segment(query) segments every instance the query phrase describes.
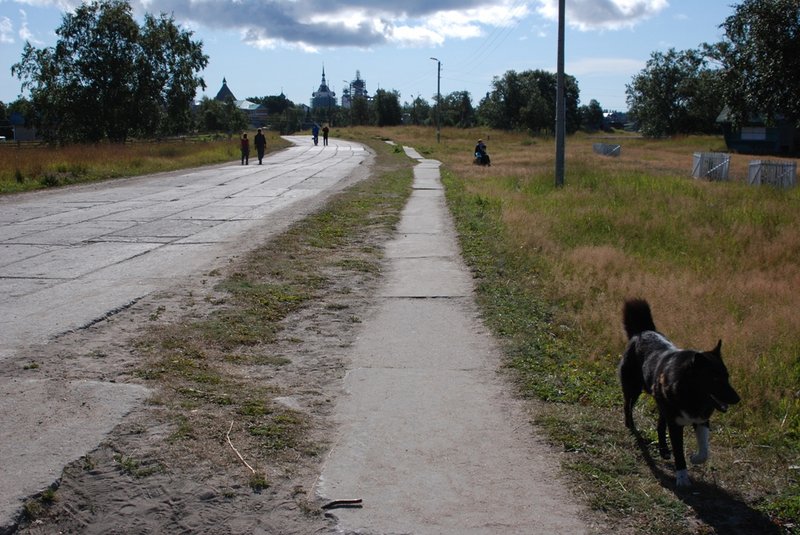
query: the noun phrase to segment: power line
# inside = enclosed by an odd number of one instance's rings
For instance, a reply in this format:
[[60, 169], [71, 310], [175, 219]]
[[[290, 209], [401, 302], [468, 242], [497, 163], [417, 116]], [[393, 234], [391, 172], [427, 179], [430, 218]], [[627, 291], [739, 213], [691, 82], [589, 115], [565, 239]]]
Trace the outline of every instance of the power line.
[[[505, 19], [501, 23], [496, 25], [488, 38], [483, 40], [469, 57], [464, 59], [457, 67], [464, 65], [477, 66], [484, 60], [486, 56], [494, 52], [509, 36], [519, 25], [522, 19], [514, 17], [514, 14], [528, 2], [525, 0], [517, 0], [507, 14]], [[472, 72], [476, 69], [474, 69], [468, 72]]]

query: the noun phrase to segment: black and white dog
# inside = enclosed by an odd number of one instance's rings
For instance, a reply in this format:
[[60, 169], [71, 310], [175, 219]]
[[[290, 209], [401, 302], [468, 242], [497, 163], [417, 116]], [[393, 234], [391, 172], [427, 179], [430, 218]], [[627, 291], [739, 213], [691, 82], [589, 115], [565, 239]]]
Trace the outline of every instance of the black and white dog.
[[649, 305], [645, 300], [633, 299], [625, 302], [623, 310], [623, 324], [629, 340], [619, 366], [619, 375], [623, 391], [625, 423], [628, 428], [635, 429], [633, 418], [633, 407], [643, 390], [652, 395], [657, 403], [659, 414], [657, 430], [659, 451], [663, 458], [668, 459], [671, 454], [666, 439], [667, 427], [675, 458], [676, 484], [681, 487], [690, 485], [683, 445], [683, 427], [692, 423], [697, 439], [698, 451], [690, 457], [693, 464], [701, 464], [708, 459], [709, 419], [714, 410], [725, 412], [729, 405], [740, 402], [740, 398], [729, 382], [729, 375], [720, 355], [721, 341], [710, 351], [704, 352], [677, 348], [672, 342], [656, 330]]

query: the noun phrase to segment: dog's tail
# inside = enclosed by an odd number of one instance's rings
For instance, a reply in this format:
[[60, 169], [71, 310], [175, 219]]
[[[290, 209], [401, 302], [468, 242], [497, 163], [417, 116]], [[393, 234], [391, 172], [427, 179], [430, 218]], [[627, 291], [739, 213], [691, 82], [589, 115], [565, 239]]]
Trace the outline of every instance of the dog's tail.
[[623, 309], [623, 322], [625, 331], [629, 339], [645, 331], [656, 331], [650, 308], [646, 300], [640, 299], [629, 299], [625, 301]]

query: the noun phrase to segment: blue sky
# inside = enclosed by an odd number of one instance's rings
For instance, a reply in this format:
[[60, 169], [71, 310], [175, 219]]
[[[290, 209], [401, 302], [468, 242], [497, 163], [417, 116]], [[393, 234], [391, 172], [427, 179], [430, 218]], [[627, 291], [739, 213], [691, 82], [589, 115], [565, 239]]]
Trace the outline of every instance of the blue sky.
[[[208, 87], [197, 95], [214, 97], [225, 77], [236, 98], [283, 94], [294, 102], [307, 104], [320, 83], [323, 66], [330, 86], [338, 95], [359, 70], [371, 95], [378, 89], [399, 90], [402, 103], [419, 96], [430, 101], [436, 92], [436, 57], [442, 62], [441, 93], [469, 90], [475, 106], [490, 88], [492, 79], [510, 70], [544, 69], [555, 72], [557, 48], [557, 0], [276, 0], [132, 0], [135, 14], [170, 12], [182, 27], [194, 31], [211, 60], [202, 74]], [[653, 51], [695, 48], [703, 42], [718, 42], [722, 36], [719, 26], [733, 11], [734, 0], [567, 0], [566, 72], [577, 77], [582, 105], [595, 98], [605, 109], [625, 110], [625, 85], [642, 69]], [[0, 0], [0, 101], [11, 102], [20, 95], [20, 81], [10, 75], [11, 65], [19, 61], [26, 39], [38, 48], [54, 46], [63, 14], [80, 3], [75, 0]]]

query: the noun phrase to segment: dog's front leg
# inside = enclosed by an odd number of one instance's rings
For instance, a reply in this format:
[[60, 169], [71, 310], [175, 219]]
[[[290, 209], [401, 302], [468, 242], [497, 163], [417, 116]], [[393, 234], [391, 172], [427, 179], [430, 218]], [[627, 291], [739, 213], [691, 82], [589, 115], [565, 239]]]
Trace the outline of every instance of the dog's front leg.
[[691, 483], [688, 474], [687, 466], [684, 452], [683, 437], [683, 427], [675, 423], [669, 423], [669, 430], [670, 440], [672, 447], [675, 461], [676, 477], [676, 486], [681, 487], [691, 486]]
[[669, 459], [671, 455], [669, 447], [667, 443], [666, 432], [667, 425], [666, 418], [661, 414], [659, 414], [658, 422], [657, 427], [658, 441], [659, 453], [663, 459]]
[[698, 448], [698, 452], [690, 456], [690, 459], [693, 464], [701, 464], [707, 461], [709, 454], [709, 438], [710, 430], [709, 423], [707, 422], [700, 424], [695, 424], [694, 427]]

